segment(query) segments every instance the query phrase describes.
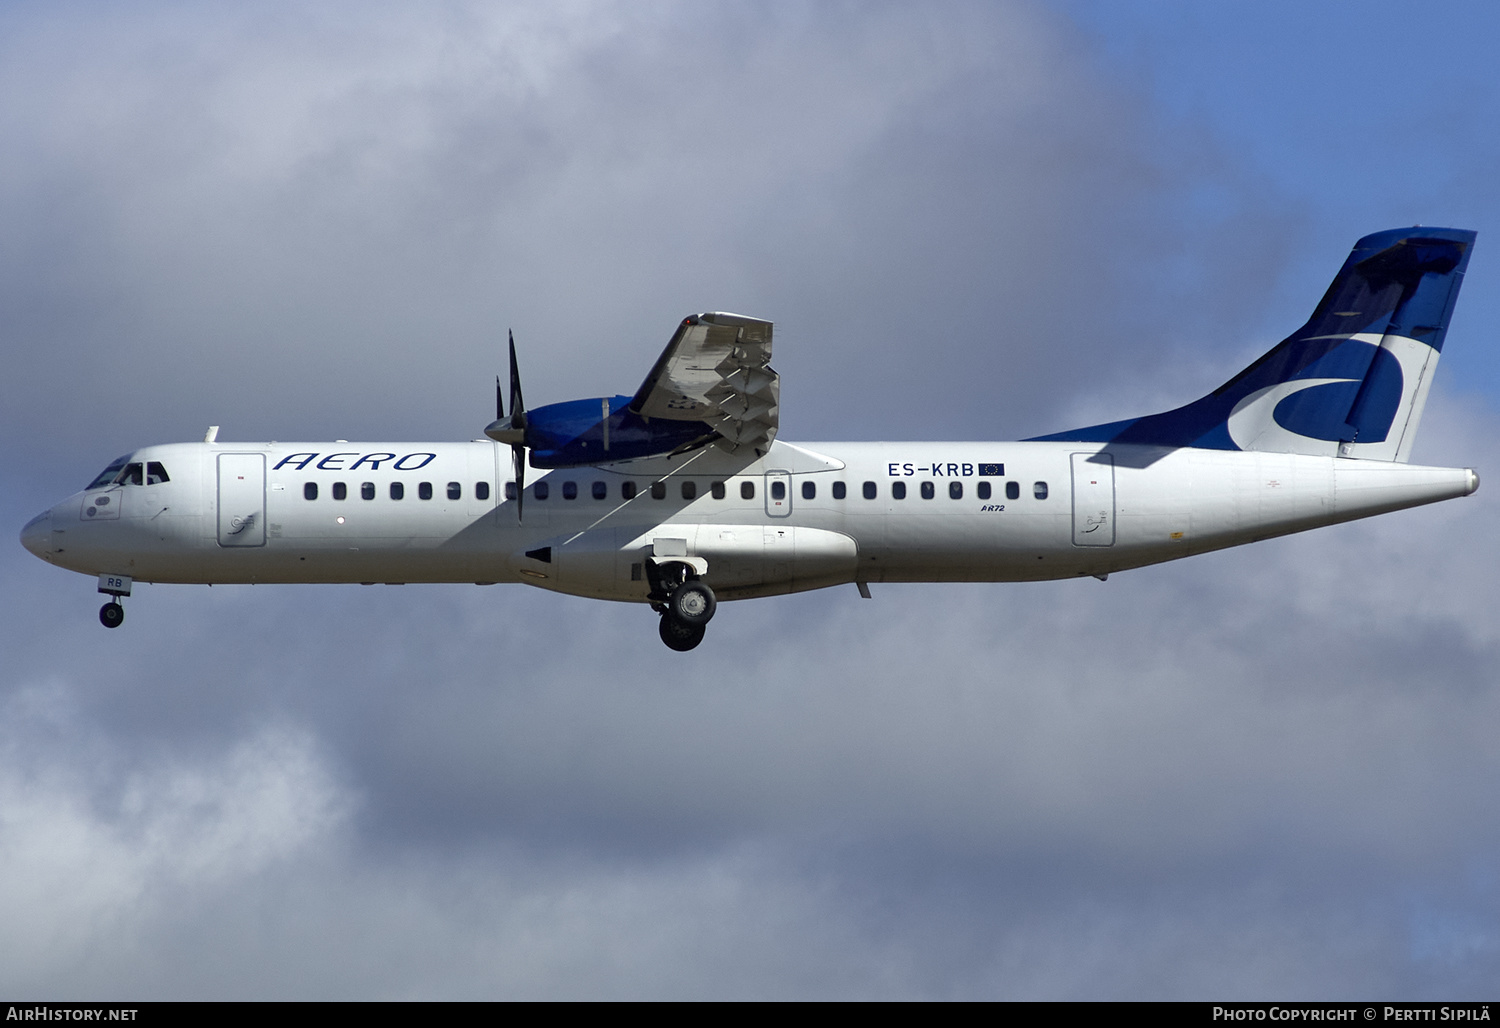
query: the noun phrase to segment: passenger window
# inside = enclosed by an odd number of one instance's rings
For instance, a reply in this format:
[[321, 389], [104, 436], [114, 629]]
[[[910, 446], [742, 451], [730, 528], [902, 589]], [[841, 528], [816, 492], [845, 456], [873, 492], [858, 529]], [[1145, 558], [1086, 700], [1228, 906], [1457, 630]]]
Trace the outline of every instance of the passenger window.
[[960, 500], [963, 498], [963, 484], [958, 481], [953, 481], [949, 483], [949, 495], [951, 499]]
[[780, 501], [786, 499], [786, 483], [782, 481], [778, 480], [772, 483], [770, 488], [772, 500]]
[[506, 500], [511, 501], [516, 500], [518, 491], [517, 484], [513, 481], [505, 482], [504, 493]]
[[578, 491], [576, 482], [570, 480], [564, 482], [562, 489], [563, 500], [576, 500]]
[[977, 494], [979, 499], [988, 501], [991, 497], [991, 484], [988, 482], [980, 482], [977, 487]]
[[802, 484], [801, 489], [802, 498], [806, 500], [811, 500], [815, 498], [816, 494], [816, 487], [815, 483], [811, 481], [807, 481]]
[[683, 500], [690, 501], [694, 500], [697, 495], [696, 481], [686, 480], [681, 483], [681, 493]]
[[934, 498], [935, 494], [935, 485], [930, 481], [923, 481], [920, 485], [920, 490], [921, 498], [925, 500], [930, 500]]
[[165, 483], [169, 481], [169, 477], [162, 463], [153, 461], [147, 464], [147, 469], [146, 484], [151, 485]]
[[490, 484], [485, 481], [475, 483], [475, 495], [478, 500], [488, 500], [490, 496]]
[[347, 495], [347, 487], [345, 483], [341, 482], [337, 482], [333, 484], [332, 495], [333, 499], [341, 501], [346, 499]]
[[373, 482], [364, 482], [361, 486], [361, 495], [363, 500], [374, 500], [376, 493], [376, 488]]
[[433, 488], [431, 482], [423, 482], [419, 483], [418, 492], [418, 496], [420, 500], [431, 500], [433, 495]]
[[740, 492], [742, 499], [751, 500], [755, 498], [755, 484], [751, 481], [744, 481], [741, 485]]
[[1042, 481], [1034, 482], [1033, 490], [1034, 496], [1037, 500], [1045, 500], [1048, 496], [1048, 486], [1046, 482]]
[[397, 481], [390, 482], [389, 491], [390, 499], [398, 501], [404, 499], [404, 483]]
[[543, 480], [537, 482], [533, 488], [534, 498], [539, 501], [544, 501], [548, 499], [550, 494], [549, 482]]
[[867, 500], [874, 500], [877, 496], [877, 487], [875, 481], [865, 481], [862, 487], [862, 495]]
[[595, 500], [605, 500], [607, 497], [607, 484], [602, 481], [596, 481], [592, 483], [592, 495]]
[[1020, 486], [1018, 481], [1007, 481], [1005, 489], [1007, 499], [1014, 500], [1018, 499], [1020, 495]]
[[845, 499], [847, 491], [846, 483], [842, 481], [836, 481], [832, 487], [832, 494], [834, 499], [839, 500]]
[[718, 500], [723, 500], [726, 495], [726, 491], [725, 482], [718, 481], [711, 484], [711, 494], [713, 499]]
[[318, 486], [316, 482], [308, 482], [304, 484], [303, 492], [305, 500], [316, 500], [318, 497]]
[[622, 483], [621, 488], [622, 498], [627, 501], [631, 500], [637, 495], [637, 487], [635, 483], [628, 480]]
[[650, 494], [652, 499], [657, 500], [661, 500], [665, 499], [666, 493], [666, 483], [663, 481], [654, 481], [650, 487]]
[[891, 494], [893, 499], [902, 500], [906, 497], [907, 489], [905, 483], [900, 481], [894, 481], [891, 487]]
[[450, 482], [447, 486], [446, 495], [449, 500], [457, 500], [461, 498], [461, 484], [457, 482]]

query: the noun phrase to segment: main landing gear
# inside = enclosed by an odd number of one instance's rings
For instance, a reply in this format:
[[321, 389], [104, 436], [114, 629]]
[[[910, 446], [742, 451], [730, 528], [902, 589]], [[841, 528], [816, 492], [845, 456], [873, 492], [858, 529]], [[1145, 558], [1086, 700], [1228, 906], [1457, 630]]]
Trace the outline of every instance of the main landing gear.
[[717, 602], [712, 589], [687, 565], [675, 563], [650, 566], [652, 608], [660, 614], [659, 633], [662, 641], [674, 651], [685, 652], [696, 648], [703, 640], [707, 625], [716, 611]]

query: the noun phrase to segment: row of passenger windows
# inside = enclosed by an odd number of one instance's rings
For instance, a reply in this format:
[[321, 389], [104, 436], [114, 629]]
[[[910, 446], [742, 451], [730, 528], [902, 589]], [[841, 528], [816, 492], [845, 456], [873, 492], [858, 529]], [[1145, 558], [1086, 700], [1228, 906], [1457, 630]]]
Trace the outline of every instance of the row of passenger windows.
[[[950, 499], [961, 500], [965, 494], [964, 484], [960, 481], [949, 480], [946, 493]], [[926, 501], [937, 497], [937, 485], [931, 481], [922, 481], [919, 485], [919, 496]], [[908, 494], [907, 482], [899, 480], [891, 482], [891, 499], [904, 500]], [[1013, 480], [1005, 482], [1004, 495], [1007, 500], [1020, 499], [1022, 484]], [[989, 500], [993, 498], [991, 482], [982, 481], [977, 484], [975, 492], [978, 499]], [[1046, 500], [1049, 493], [1048, 484], [1044, 481], [1033, 482], [1032, 495], [1037, 500]], [[867, 481], [863, 486], [863, 498], [872, 500], [877, 498], [876, 483]], [[803, 489], [804, 498], [812, 499], [814, 494], [810, 489], [811, 483], [805, 483]], [[835, 498], [842, 498], [842, 483], [836, 483], [834, 487]]]
[[[393, 480], [389, 485], [389, 495], [391, 500], [402, 500], [405, 496], [405, 483]], [[330, 490], [333, 500], [345, 500], [348, 496], [348, 485], [343, 482], [334, 482]], [[432, 482], [420, 482], [417, 487], [417, 497], [422, 500], [431, 500], [434, 494]], [[378, 491], [374, 483], [365, 482], [360, 485], [360, 497], [365, 500], [374, 500]], [[478, 500], [487, 500], [490, 496], [490, 484], [482, 481], [474, 484], [474, 495]], [[446, 488], [447, 499], [458, 500], [462, 498], [462, 484], [458, 482], [449, 482]], [[319, 487], [317, 482], [306, 482], [303, 489], [305, 500], [317, 500], [319, 495]]]
[[[576, 500], [579, 495], [579, 483], [568, 480], [561, 483], [560, 491], [563, 500]], [[679, 483], [682, 500], [695, 500], [698, 495], [698, 484], [690, 479]], [[533, 484], [532, 493], [535, 500], [546, 501], [551, 495], [550, 483], [545, 480]], [[906, 481], [897, 480], [890, 483], [890, 497], [896, 500], [906, 499], [908, 492]], [[774, 500], [786, 500], [787, 482], [776, 480], [770, 484], [770, 497]], [[595, 500], [607, 500], [609, 491], [606, 481], [593, 481], [590, 493]], [[948, 482], [947, 494], [950, 499], [961, 500], [965, 494], [964, 482], [953, 480]], [[663, 480], [649, 484], [650, 497], [660, 501], [667, 497], [667, 485]], [[621, 482], [620, 495], [623, 500], [633, 500], [639, 491], [635, 481]], [[1004, 483], [1005, 499], [1016, 500], [1021, 496], [1021, 483], [1012, 480]], [[920, 498], [931, 500], [937, 496], [936, 484], [930, 480], [919, 483]], [[348, 484], [336, 481], [329, 489], [333, 500], [345, 500], [348, 496]], [[992, 500], [992, 483], [980, 480], [975, 489], [978, 500]], [[490, 498], [490, 483], [481, 481], [474, 484], [474, 497], [481, 502]], [[448, 482], [445, 493], [449, 500], [461, 500], [463, 493], [462, 482]], [[389, 499], [402, 500], [405, 496], [405, 483], [393, 480], [389, 485]], [[811, 480], [801, 483], [801, 495], [804, 500], [814, 500], [817, 495], [817, 484]], [[740, 482], [741, 499], [754, 500], [756, 492], [755, 482], [747, 480]], [[417, 487], [418, 500], [432, 500], [434, 493], [432, 482], [420, 482]], [[371, 481], [360, 484], [361, 499], [375, 500], [378, 488]], [[319, 485], [315, 482], [306, 482], [302, 490], [307, 501], [319, 499]], [[877, 482], [867, 481], [862, 484], [862, 495], [868, 501], [878, 497]], [[726, 497], [726, 483], [717, 481], [710, 484], [710, 495], [719, 501]], [[1033, 482], [1032, 495], [1036, 500], [1045, 500], [1048, 496], [1047, 482]], [[836, 480], [831, 487], [832, 498], [841, 500], [847, 497], [847, 484]], [[517, 494], [515, 482], [506, 482], [505, 499], [514, 500]]]

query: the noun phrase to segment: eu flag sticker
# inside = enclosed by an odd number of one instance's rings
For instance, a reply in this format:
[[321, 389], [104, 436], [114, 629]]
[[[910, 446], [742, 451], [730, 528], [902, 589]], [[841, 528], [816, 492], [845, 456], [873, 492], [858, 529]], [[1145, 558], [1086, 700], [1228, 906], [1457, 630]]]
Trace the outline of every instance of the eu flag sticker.
[[978, 466], [978, 477], [1005, 477], [1005, 465], [1002, 463], [979, 463]]

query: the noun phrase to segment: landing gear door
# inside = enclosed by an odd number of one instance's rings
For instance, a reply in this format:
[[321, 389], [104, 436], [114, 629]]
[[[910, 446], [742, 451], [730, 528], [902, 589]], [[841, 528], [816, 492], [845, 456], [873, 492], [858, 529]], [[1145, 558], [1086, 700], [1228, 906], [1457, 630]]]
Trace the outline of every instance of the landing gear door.
[[1072, 481], [1073, 543], [1079, 546], [1112, 546], [1115, 540], [1115, 525], [1114, 463], [1112, 455], [1101, 453], [1097, 454], [1075, 453], [1071, 455]]
[[217, 539], [222, 547], [251, 547], [265, 545], [265, 458], [263, 454], [218, 454]]
[[785, 471], [768, 471], [765, 476], [766, 513], [772, 517], [788, 517], [792, 510], [791, 475]]

